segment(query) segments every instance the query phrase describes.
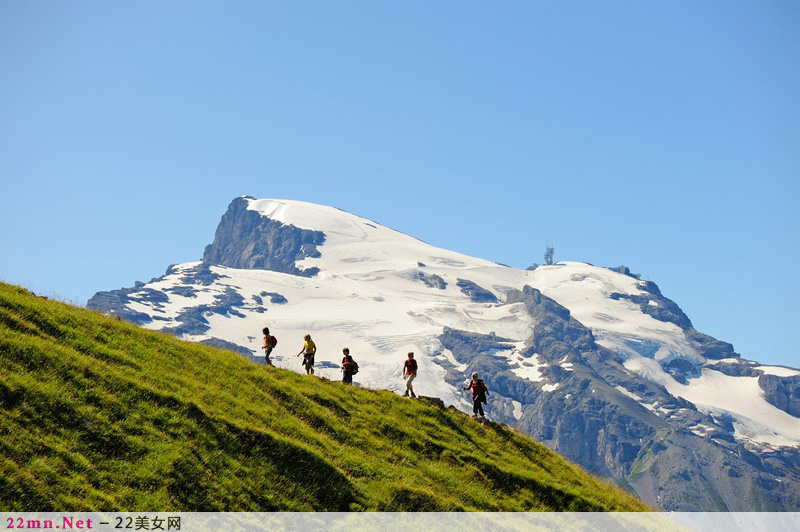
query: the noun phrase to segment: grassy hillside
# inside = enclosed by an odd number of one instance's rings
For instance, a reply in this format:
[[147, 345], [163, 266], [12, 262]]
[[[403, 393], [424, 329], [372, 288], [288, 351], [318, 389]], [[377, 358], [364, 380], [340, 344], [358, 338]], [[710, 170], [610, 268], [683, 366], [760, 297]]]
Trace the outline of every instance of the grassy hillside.
[[477, 423], [460, 412], [402, 398], [390, 392], [361, 389], [251, 363], [235, 353], [184, 342], [69, 305], [42, 299], [20, 288], [0, 283], [0, 511], [313, 511], [383, 510], [459, 511], [597, 510], [631, 511], [648, 510], [644, 504], [582, 472], [541, 445], [500, 425]]

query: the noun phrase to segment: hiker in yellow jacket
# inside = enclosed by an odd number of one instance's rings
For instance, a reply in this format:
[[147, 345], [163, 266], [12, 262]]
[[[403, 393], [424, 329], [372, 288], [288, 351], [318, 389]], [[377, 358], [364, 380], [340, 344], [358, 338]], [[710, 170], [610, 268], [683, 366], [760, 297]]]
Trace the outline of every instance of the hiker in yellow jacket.
[[316, 351], [316, 347], [309, 334], [304, 335], [305, 342], [302, 349], [297, 355], [299, 357], [302, 353], [304, 356], [303, 361], [303, 365], [306, 369], [307, 375], [313, 375], [314, 371], [313, 367], [314, 363], [314, 356]]

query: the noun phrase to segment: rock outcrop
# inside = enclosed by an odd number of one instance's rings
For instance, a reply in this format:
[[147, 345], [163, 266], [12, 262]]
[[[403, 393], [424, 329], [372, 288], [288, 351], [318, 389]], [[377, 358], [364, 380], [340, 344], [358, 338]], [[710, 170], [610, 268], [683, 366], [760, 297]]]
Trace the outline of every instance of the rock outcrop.
[[759, 385], [764, 391], [766, 400], [778, 408], [793, 416], [800, 418], [800, 376], [783, 377], [774, 375], [761, 374], [758, 380]]
[[203, 259], [205, 263], [243, 269], [262, 269], [309, 277], [316, 275], [320, 271], [316, 268], [301, 269], [296, 263], [306, 258], [320, 256], [316, 247], [324, 243], [325, 239], [324, 233], [282, 224], [247, 208], [249, 203], [245, 197], [236, 199], [230, 204], [217, 229], [213, 243], [206, 247]]
[[[448, 383], [461, 386], [464, 375], [476, 369], [488, 375], [492, 394], [489, 406], [492, 418], [522, 431], [598, 475], [612, 478], [650, 503], [669, 511], [778, 511], [800, 507], [800, 453], [791, 448], [766, 454], [751, 452], [733, 437], [734, 427], [729, 419], [698, 411], [692, 403], [672, 396], [661, 386], [629, 372], [616, 354], [596, 344], [592, 332], [572, 317], [567, 309], [532, 287], [508, 292], [507, 303], [523, 303], [536, 325], [521, 354], [523, 358], [550, 362], [542, 366], [539, 380], [532, 382], [517, 376], [506, 358], [492, 356], [493, 351], [507, 347], [506, 339], [446, 328], [439, 340], [467, 370], [445, 365]], [[762, 375], [759, 382], [772, 403], [797, 417], [799, 378], [791, 379]], [[722, 358], [731, 353], [726, 344], [688, 329], [686, 335]]]

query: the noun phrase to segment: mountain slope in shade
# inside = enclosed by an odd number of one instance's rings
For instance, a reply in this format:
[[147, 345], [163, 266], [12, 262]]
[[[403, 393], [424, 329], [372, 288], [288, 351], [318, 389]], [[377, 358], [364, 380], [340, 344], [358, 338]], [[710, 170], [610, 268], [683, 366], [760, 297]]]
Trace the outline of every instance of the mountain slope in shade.
[[467, 411], [471, 406], [462, 389], [468, 375], [477, 370], [491, 387], [489, 416], [522, 430], [595, 473], [613, 477], [651, 503], [668, 510], [800, 510], [800, 370], [762, 365], [742, 358], [731, 345], [695, 330], [678, 305], [663, 296], [655, 283], [643, 281], [623, 267], [613, 270], [571, 261], [524, 271], [430, 246], [424, 242], [337, 209], [297, 201], [259, 200], [243, 196], [232, 201], [201, 261], [171, 266], [163, 276], [127, 289], [95, 294], [87, 306], [191, 340], [226, 347], [263, 362], [260, 328], [267, 325], [280, 342], [272, 357], [275, 365], [301, 371], [298, 353], [305, 333], [311, 334], [318, 346], [317, 374], [338, 379], [342, 347], [348, 347], [361, 368], [355, 379], [357, 385], [403, 392], [401, 370], [407, 351], [414, 351], [421, 367], [414, 389]]

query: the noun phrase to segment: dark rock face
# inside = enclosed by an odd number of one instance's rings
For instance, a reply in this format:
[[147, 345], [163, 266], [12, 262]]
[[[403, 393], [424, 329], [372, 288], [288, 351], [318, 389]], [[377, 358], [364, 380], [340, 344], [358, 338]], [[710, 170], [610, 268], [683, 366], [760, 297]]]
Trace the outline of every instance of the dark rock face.
[[263, 297], [269, 297], [271, 303], [276, 304], [280, 304], [280, 305], [288, 303], [288, 300], [283, 295], [273, 292], [267, 292], [265, 291], [260, 294]]
[[766, 400], [778, 408], [793, 416], [800, 418], [800, 376], [783, 377], [772, 375], [762, 374], [759, 378], [758, 382], [760, 387], [764, 390]]
[[493, 355], [496, 351], [508, 349], [512, 347], [505, 338], [454, 329], [445, 327], [439, 339], [443, 347], [450, 350], [458, 362], [467, 365], [465, 373], [452, 373], [453, 382], [458, 382], [460, 387], [462, 381], [476, 371], [482, 374], [501, 374], [510, 368], [506, 358]]
[[590, 331], [571, 316], [569, 310], [551, 299], [544, 296], [539, 290], [526, 285], [522, 291], [512, 290], [508, 292], [506, 300], [507, 304], [524, 303], [527, 311], [534, 319], [535, 326], [530, 348], [541, 355], [548, 361], [555, 361], [571, 354], [578, 354], [582, 352], [597, 349], [594, 337]]
[[[490, 419], [515, 427], [597, 475], [612, 477], [653, 506], [669, 511], [799, 511], [800, 503], [800, 452], [793, 448], [771, 453], [753, 453], [733, 437], [734, 427], [729, 418], [702, 413], [687, 401], [672, 396], [662, 387], [625, 369], [619, 356], [595, 343], [592, 333], [570, 315], [567, 309], [527, 285], [522, 291], [510, 290], [506, 303], [523, 303], [536, 326], [520, 355], [523, 361], [536, 358], [550, 363], [540, 367], [541, 381], [532, 381], [518, 376], [511, 358], [493, 354], [511, 348], [508, 339], [445, 328], [440, 338], [443, 347], [450, 350], [461, 369], [447, 363], [439, 363], [446, 371], [446, 381], [459, 387], [473, 370], [479, 372], [491, 391], [487, 413]], [[762, 376], [759, 382], [776, 404], [789, 405], [798, 397], [798, 381]], [[709, 346], [706, 352], [731, 353], [724, 344], [694, 333], [697, 344]], [[698, 369], [678, 359], [674, 369], [678, 374], [691, 376]], [[719, 363], [731, 372], [748, 365]]]
[[[626, 477], [626, 483], [647, 499], [666, 509], [682, 511], [783, 511], [800, 506], [797, 493], [798, 485], [796, 472], [791, 471], [796, 467], [797, 459], [786, 456], [767, 460], [749, 452], [736, 442], [722, 438], [720, 433], [711, 433], [703, 437], [684, 431], [662, 431], [642, 449], [634, 464], [631, 474]], [[782, 482], [776, 482], [775, 478], [781, 478]]]
[[299, 260], [321, 256], [316, 248], [325, 242], [325, 233], [298, 228], [269, 219], [247, 208], [248, 203], [246, 198], [237, 198], [230, 204], [217, 229], [214, 242], [206, 247], [203, 259], [206, 263], [242, 269], [262, 269], [292, 274], [300, 276], [311, 277], [319, 272], [318, 268], [299, 269], [296, 264]]
[[685, 331], [686, 337], [694, 343], [701, 355], [708, 359], [719, 360], [729, 358], [739, 358], [738, 354], [734, 352], [732, 344], [718, 340], [706, 334], [698, 332], [694, 328], [690, 328]]
[[237, 292], [229, 287], [224, 294], [215, 296], [214, 303], [185, 308], [175, 320], [181, 322], [180, 326], [161, 329], [165, 332], [169, 332], [179, 336], [182, 335], [204, 335], [210, 328], [206, 316], [212, 314], [216, 314], [224, 316], [234, 316], [242, 318], [245, 316], [236, 309], [241, 308], [245, 305], [244, 298]]
[[505, 350], [511, 348], [510, 340], [492, 334], [486, 335], [478, 333], [458, 330], [448, 327], [444, 327], [443, 333], [439, 338], [443, 346], [453, 352], [457, 360], [462, 363], [473, 359], [475, 355], [486, 354], [499, 350]]
[[763, 372], [752, 365], [740, 363], [730, 363], [719, 362], [711, 364], [706, 364], [706, 368], [717, 371], [729, 376], [740, 377], [747, 377], [760, 376]]
[[[542, 373], [549, 383], [558, 383], [556, 390], [546, 391], [543, 384], [537, 383], [529, 387], [519, 401], [533, 407], [523, 408], [522, 426], [536, 438], [595, 473], [607, 476], [623, 476], [641, 448], [641, 440], [653, 437], [657, 419], [636, 403], [612, 388], [609, 381], [625, 382], [625, 370], [615, 360], [614, 354], [597, 345], [591, 332], [571, 316], [568, 310], [536, 289], [527, 286], [521, 291], [511, 290], [507, 296], [507, 303], [523, 303], [536, 324], [531, 338], [526, 345], [523, 356], [531, 356], [535, 353], [552, 365]], [[589, 361], [612, 368], [608, 372], [617, 374], [605, 379], [595, 371]], [[646, 394], [649, 383], [645, 383], [637, 393]]]
[[470, 297], [473, 302], [480, 303], [497, 303], [498, 301], [495, 295], [488, 290], [481, 287], [472, 281], [461, 279], [457, 279], [457, 285], [463, 293]]
[[133, 311], [127, 307], [128, 304], [139, 300], [148, 300], [158, 302], [163, 301], [165, 294], [149, 289], [143, 289], [144, 284], [138, 281], [133, 288], [125, 288], [118, 290], [106, 292], [99, 292], [92, 297], [87, 303], [87, 308], [116, 316], [125, 321], [141, 325], [151, 323], [153, 320], [149, 314]]
[[677, 324], [681, 329], [688, 329], [692, 327], [691, 321], [676, 303], [664, 297], [656, 284], [650, 281], [640, 281], [640, 288], [648, 294], [634, 295], [614, 293], [609, 296], [614, 300], [624, 299], [628, 300], [638, 305], [643, 312], [660, 321]]
[[[200, 263], [195, 267], [182, 269], [180, 281], [184, 284], [160, 291], [145, 287], [143, 283], [138, 282], [134, 287], [106, 292], [99, 292], [92, 297], [87, 304], [87, 308], [116, 316], [126, 321], [140, 325], [145, 325], [157, 320], [168, 320], [158, 315], [168, 303], [171, 294], [192, 298], [205, 291], [212, 282], [223, 278], [225, 276], [212, 272], [208, 263]], [[178, 325], [164, 326], [159, 330], [177, 335], [205, 335], [210, 328], [207, 317], [212, 314], [227, 316], [245, 317], [240, 310], [247, 309], [262, 313], [268, 310], [263, 298], [269, 298], [270, 304], [287, 304], [287, 300], [283, 295], [273, 292], [264, 292], [253, 298], [251, 302], [247, 301], [233, 288], [229, 287], [221, 294], [216, 294], [212, 303], [186, 307], [174, 318]], [[146, 302], [152, 306], [154, 313], [148, 314], [132, 311], [127, 305], [134, 302]], [[164, 277], [152, 280], [161, 282], [166, 276], [175, 274], [176, 270], [171, 265]], [[238, 346], [231, 346], [230, 350], [245, 354]], [[223, 341], [218, 339], [212, 345], [223, 347], [218, 343]]]
[[687, 378], [699, 377], [701, 375], [702, 367], [698, 365], [693, 364], [689, 361], [685, 359], [674, 359], [666, 363], [661, 364], [662, 368], [667, 372], [678, 382], [685, 385], [687, 382]]
[[[212, 285], [216, 281], [222, 278], [224, 276], [212, 272], [208, 263], [201, 263], [196, 267], [188, 270], [184, 270], [183, 275], [180, 280], [184, 286], [179, 288], [189, 288], [185, 285], [195, 285], [205, 287]], [[165, 275], [169, 275], [175, 272], [175, 268], [174, 265], [168, 268]]]
[[415, 271], [411, 273], [410, 278], [413, 280], [422, 282], [426, 285], [432, 288], [443, 289], [447, 287], [446, 281], [440, 276], [435, 274], [431, 274], [425, 273], [421, 271]]

